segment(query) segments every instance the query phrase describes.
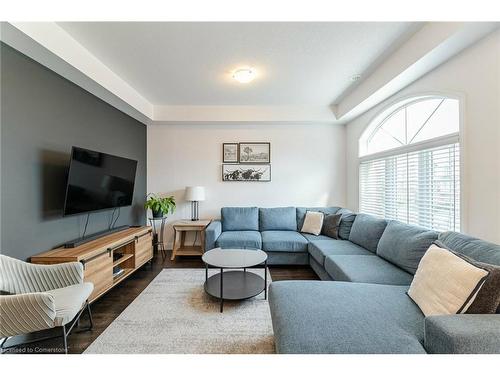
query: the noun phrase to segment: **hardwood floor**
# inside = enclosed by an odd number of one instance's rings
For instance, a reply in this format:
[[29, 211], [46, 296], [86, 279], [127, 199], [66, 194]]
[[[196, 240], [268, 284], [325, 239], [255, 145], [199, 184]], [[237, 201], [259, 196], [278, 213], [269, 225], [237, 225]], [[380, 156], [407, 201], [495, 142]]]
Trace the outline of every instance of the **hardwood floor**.
[[[203, 263], [199, 257], [180, 257], [174, 261], [170, 260], [171, 252], [167, 252], [166, 260], [160, 255], [156, 255], [151, 265], [146, 265], [137, 271], [126, 280], [118, 285], [91, 305], [94, 325], [93, 331], [85, 331], [77, 332], [80, 328], [76, 327], [68, 339], [69, 353], [82, 353], [113, 321], [146, 287], [164, 268], [204, 268]], [[62, 353], [62, 337], [52, 337], [58, 333], [52, 331], [42, 333], [44, 337], [48, 336], [52, 338], [34, 343], [21, 345], [7, 352], [14, 353]], [[320, 280], [309, 266], [270, 266], [270, 271], [273, 281], [286, 280]], [[89, 325], [85, 312], [81, 319], [80, 326], [82, 330]], [[12, 338], [8, 345], [15, 342]]]

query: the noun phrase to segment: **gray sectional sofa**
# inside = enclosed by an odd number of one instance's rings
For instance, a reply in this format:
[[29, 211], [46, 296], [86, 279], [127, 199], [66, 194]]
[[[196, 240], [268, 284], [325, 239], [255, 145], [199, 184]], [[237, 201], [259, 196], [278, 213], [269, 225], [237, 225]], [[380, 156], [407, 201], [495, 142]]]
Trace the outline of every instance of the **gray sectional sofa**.
[[[380, 219], [364, 214], [357, 214], [339, 207], [290, 207], [268, 208], [246, 207], [226, 207], [221, 209], [221, 220], [212, 222], [206, 230], [206, 247], [261, 249], [268, 252], [268, 264], [309, 264], [323, 281], [281, 281], [272, 283], [268, 292], [277, 352], [282, 353], [500, 353], [500, 314], [482, 315], [469, 314], [425, 317], [417, 306], [406, 293], [422, 256], [433, 241], [439, 240], [448, 247], [481, 262], [500, 265], [500, 246], [454, 232], [439, 233], [399, 222]], [[299, 233], [307, 210], [342, 214], [338, 240], [322, 235], [317, 236]]]

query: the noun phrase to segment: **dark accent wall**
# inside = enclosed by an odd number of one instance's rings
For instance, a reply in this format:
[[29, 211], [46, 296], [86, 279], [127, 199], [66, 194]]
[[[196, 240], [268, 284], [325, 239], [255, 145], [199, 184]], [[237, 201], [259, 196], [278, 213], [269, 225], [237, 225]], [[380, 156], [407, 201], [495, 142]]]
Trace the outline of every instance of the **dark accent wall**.
[[[145, 212], [143, 208], [146, 192], [146, 126], [12, 48], [2, 43], [0, 47], [1, 69], [1, 216], [1, 253], [20, 259], [24, 259], [78, 237], [82, 234], [86, 216], [63, 217], [62, 212], [67, 174], [71, 149], [73, 145], [138, 160], [133, 206], [121, 208], [121, 213], [116, 225], [145, 224]], [[107, 229], [112, 211], [91, 213], [87, 233], [92, 233]]]

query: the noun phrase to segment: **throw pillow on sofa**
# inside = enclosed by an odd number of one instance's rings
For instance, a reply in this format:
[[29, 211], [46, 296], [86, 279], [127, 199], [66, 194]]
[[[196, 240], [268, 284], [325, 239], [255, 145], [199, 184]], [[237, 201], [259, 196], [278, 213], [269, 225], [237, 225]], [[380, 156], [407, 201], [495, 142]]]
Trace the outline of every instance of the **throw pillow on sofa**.
[[407, 294], [419, 307], [425, 316], [459, 314], [465, 312], [473, 302], [489, 275], [488, 271], [473, 264], [452, 252], [432, 244], [422, 258]]
[[322, 229], [323, 223], [324, 214], [320, 212], [308, 211], [306, 214], [303, 225], [301, 231], [303, 233], [307, 233], [315, 235], [319, 235]]
[[342, 214], [333, 214], [329, 215], [325, 215], [323, 221], [323, 226], [321, 232], [322, 234], [335, 239], [338, 239], [339, 229], [340, 224], [342, 216]]
[[349, 238], [353, 223], [356, 217], [356, 214], [349, 210], [344, 208], [337, 210], [336, 214], [340, 214], [342, 215], [340, 225], [339, 224], [338, 237], [341, 239], [345, 240], [349, 240]]
[[498, 266], [476, 261], [464, 255], [455, 252], [439, 241], [434, 241], [435, 245], [448, 250], [454, 253], [473, 264], [488, 271], [489, 275], [484, 284], [479, 291], [477, 295], [472, 303], [465, 313], [468, 314], [489, 314], [500, 313], [500, 267]]

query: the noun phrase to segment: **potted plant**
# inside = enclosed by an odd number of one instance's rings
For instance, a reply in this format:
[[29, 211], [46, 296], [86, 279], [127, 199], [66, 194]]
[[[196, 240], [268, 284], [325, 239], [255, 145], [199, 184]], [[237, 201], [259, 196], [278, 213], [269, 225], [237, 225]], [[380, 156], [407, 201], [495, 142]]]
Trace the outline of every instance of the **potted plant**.
[[147, 199], [145, 206], [146, 209], [151, 209], [154, 218], [159, 218], [169, 213], [174, 213], [176, 205], [174, 196], [165, 197], [161, 197], [156, 194], [148, 194]]

